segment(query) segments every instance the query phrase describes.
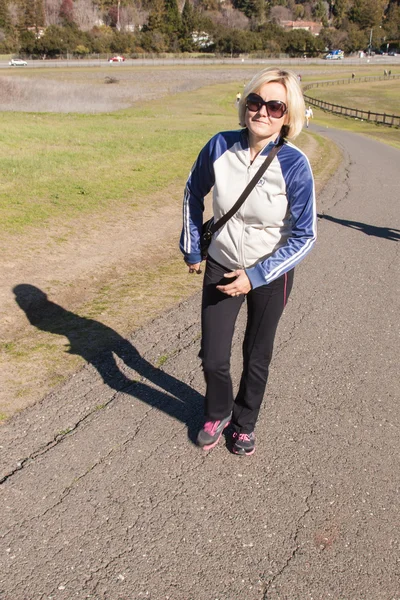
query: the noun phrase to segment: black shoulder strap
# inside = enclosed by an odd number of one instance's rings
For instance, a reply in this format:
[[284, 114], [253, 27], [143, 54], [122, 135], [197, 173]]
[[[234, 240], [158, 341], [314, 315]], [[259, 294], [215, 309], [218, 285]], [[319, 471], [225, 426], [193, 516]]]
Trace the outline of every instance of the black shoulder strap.
[[228, 212], [216, 222], [213, 223], [211, 230], [213, 234], [225, 224], [238, 210], [262, 176], [280, 150], [284, 142], [284, 138], [282, 136], [277, 144], [269, 153], [266, 159], [246, 187], [238, 199]]

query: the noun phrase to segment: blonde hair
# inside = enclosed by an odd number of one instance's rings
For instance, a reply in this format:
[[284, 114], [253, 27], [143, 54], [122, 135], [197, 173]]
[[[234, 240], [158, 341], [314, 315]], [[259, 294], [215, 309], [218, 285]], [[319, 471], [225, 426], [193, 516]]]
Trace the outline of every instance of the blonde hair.
[[275, 82], [281, 83], [285, 87], [287, 95], [287, 108], [286, 123], [282, 128], [282, 135], [290, 139], [294, 139], [301, 131], [304, 125], [305, 105], [303, 95], [297, 75], [291, 71], [282, 70], [274, 67], [270, 67], [261, 71], [254, 76], [250, 82], [246, 85], [238, 106], [239, 120], [240, 125], [245, 127], [246, 100], [249, 93], [258, 93], [261, 87], [266, 83]]

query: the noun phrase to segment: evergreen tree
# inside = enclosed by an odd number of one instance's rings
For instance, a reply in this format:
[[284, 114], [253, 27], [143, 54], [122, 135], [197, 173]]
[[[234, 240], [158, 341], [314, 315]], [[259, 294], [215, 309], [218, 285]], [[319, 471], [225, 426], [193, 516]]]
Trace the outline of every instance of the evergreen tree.
[[179, 10], [177, 0], [165, 0], [165, 13], [164, 32], [171, 36], [178, 36], [180, 32], [181, 24], [181, 19]]
[[359, 29], [355, 24], [349, 23], [347, 30], [347, 37], [345, 41], [341, 46], [345, 52], [355, 52], [359, 50], [367, 47], [369, 39], [368, 33]]
[[195, 14], [192, 6], [189, 0], [185, 0], [181, 17], [182, 25], [182, 33], [189, 35], [194, 31], [196, 27], [196, 23]]
[[386, 37], [386, 43], [395, 42], [400, 46], [400, 1], [393, 1], [389, 5], [384, 23], [384, 30]]
[[299, 29], [290, 31], [285, 34], [284, 43], [286, 52], [293, 55], [301, 55], [305, 53], [308, 55], [317, 55], [322, 49], [321, 41], [317, 36], [313, 36], [309, 31]]
[[324, 26], [328, 25], [327, 19], [327, 15], [326, 6], [323, 0], [319, 0], [316, 4], [313, 9], [313, 14], [314, 18], [322, 22]]
[[358, 25], [360, 29], [369, 29], [382, 24], [385, 0], [359, 0], [354, 3], [352, 7], [349, 11], [349, 16], [350, 20]]
[[0, 0], [0, 28], [4, 30], [5, 31], [9, 31], [13, 28], [12, 27], [11, 19], [8, 7], [8, 3], [7, 0]]
[[262, 19], [264, 10], [263, 4], [258, 0], [233, 0], [232, 6], [237, 9], [244, 13], [249, 19], [253, 18]]
[[332, 13], [334, 17], [335, 26], [340, 27], [344, 18], [349, 7], [349, 0], [336, 0], [331, 3], [332, 9]]
[[44, 0], [21, 0], [20, 11], [20, 20], [19, 24], [21, 30], [26, 30], [29, 28], [35, 28], [37, 31], [39, 27], [45, 27], [45, 19]]
[[152, 31], [162, 31], [165, 15], [164, 0], [153, 0], [151, 9], [147, 23], [143, 28], [143, 32]]
[[193, 50], [194, 46], [192, 35], [196, 28], [196, 23], [195, 14], [192, 6], [189, 0], [185, 0], [181, 18], [181, 32], [180, 47], [183, 52], [189, 52]]
[[30, 0], [34, 2], [34, 6], [35, 26], [36, 28], [45, 26], [45, 15], [44, 0]]

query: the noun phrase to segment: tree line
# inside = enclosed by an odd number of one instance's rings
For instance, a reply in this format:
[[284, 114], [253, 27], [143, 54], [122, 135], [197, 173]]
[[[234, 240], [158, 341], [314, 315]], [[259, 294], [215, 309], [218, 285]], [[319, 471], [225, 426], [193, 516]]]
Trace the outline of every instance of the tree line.
[[[132, 57], [144, 53], [187, 53], [202, 52], [235, 55], [242, 54], [261, 54], [275, 56], [284, 53], [293, 56], [315, 56], [338, 47], [349, 53], [369, 48], [375, 50], [394, 48], [400, 46], [400, 0], [145, 0], [0, 0], [0, 53], [18, 53], [22, 55], [50, 57], [117, 53]], [[318, 36], [304, 29], [288, 29], [284, 27], [285, 21], [312, 21], [322, 25]]]

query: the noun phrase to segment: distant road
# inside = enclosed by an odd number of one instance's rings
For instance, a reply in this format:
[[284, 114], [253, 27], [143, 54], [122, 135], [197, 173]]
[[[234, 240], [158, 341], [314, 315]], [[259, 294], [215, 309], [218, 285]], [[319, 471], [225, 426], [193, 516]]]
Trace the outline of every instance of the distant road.
[[287, 58], [283, 59], [269, 58], [256, 59], [252, 58], [223, 58], [219, 59], [209, 58], [193, 58], [171, 59], [156, 58], [152, 59], [148, 58], [128, 59], [123, 63], [110, 63], [105, 59], [68, 59], [46, 60], [28, 60], [28, 67], [10, 67], [7, 61], [0, 61], [0, 68], [4, 68], [22, 71], [27, 68], [92, 67], [102, 67], [109, 66], [113, 68], [118, 69], [130, 66], [138, 66], [185, 65], [219, 65], [223, 64], [232, 66], [242, 64], [283, 64], [297, 66], [301, 65], [314, 64], [335, 67], [335, 65], [364, 65], [369, 63], [376, 66], [382, 64], [400, 65], [400, 56], [395, 57], [383, 56], [376, 56], [369, 58], [364, 58], [350, 57], [336, 61], [312, 58], [306, 59], [301, 59]]

